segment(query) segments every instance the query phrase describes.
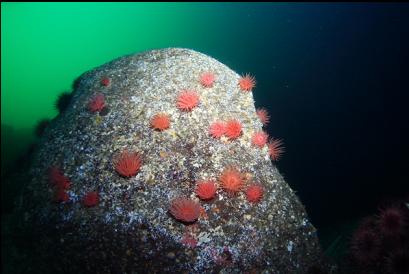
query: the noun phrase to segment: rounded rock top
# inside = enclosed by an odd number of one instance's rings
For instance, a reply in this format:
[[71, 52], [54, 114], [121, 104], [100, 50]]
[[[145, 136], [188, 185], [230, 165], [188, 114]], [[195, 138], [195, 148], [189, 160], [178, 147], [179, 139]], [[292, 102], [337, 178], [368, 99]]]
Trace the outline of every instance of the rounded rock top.
[[[214, 58], [190, 49], [180, 48], [165, 48], [121, 57], [84, 73], [78, 78], [67, 109], [51, 122], [39, 141], [29, 172], [30, 178], [23, 192], [20, 207], [31, 235], [37, 235], [33, 242], [33, 250], [26, 255], [36, 257], [29, 261], [39, 262], [32, 268], [82, 273], [87, 269], [100, 273], [120, 272], [197, 273], [220, 271], [231, 273], [251, 272], [296, 273], [322, 261], [322, 255], [315, 229], [309, 222], [305, 209], [276, 167], [276, 162], [270, 160], [269, 150], [264, 139], [261, 146], [253, 146], [252, 141], [253, 132], [262, 132], [263, 126], [255, 107], [253, 92], [257, 92], [257, 87], [251, 85], [251, 92], [243, 92], [240, 87], [241, 75]], [[57, 167], [70, 183], [67, 189], [56, 188], [47, 178], [50, 167]], [[96, 93], [104, 97], [104, 104], [99, 113], [89, 111], [89, 103]], [[182, 109], [178, 96], [185, 90], [195, 90], [194, 98], [184, 98]], [[197, 182], [212, 181], [211, 189], [197, 192]], [[246, 193], [246, 189], [256, 182], [260, 187], [257, 193]], [[214, 132], [208, 130], [216, 121], [226, 125]], [[207, 73], [215, 76], [203, 84], [202, 76]], [[235, 167], [235, 176], [223, 174], [230, 167]], [[174, 203], [178, 197], [185, 197], [182, 203]], [[164, 115], [160, 121], [152, 120], [159, 114]], [[63, 195], [55, 201], [55, 193]], [[291, 252], [286, 248], [291, 241]], [[276, 144], [277, 154], [282, 152]]]

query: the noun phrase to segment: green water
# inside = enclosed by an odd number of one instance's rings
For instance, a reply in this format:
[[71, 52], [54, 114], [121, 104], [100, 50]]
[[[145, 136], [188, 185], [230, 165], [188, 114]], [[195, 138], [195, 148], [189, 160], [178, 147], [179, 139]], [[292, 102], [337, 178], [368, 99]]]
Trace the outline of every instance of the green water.
[[[1, 167], [2, 175], [35, 140], [34, 129], [40, 119], [53, 119], [58, 113], [54, 105], [59, 94], [71, 90], [73, 80], [84, 72], [121, 56], [153, 49], [172, 47], [190, 48], [208, 54], [240, 73], [250, 73], [256, 76], [257, 86], [254, 95], [257, 106], [268, 107], [271, 115], [269, 131], [275, 137], [286, 136], [287, 153], [279, 165], [280, 171], [287, 171], [288, 182], [304, 200], [309, 215], [317, 227], [323, 248], [329, 257], [341, 257], [359, 217], [371, 206], [371, 193], [385, 193], [392, 181], [389, 175], [398, 170], [392, 157], [382, 157], [382, 147], [391, 147], [389, 142], [379, 148], [379, 143], [393, 132], [382, 126], [387, 107], [384, 103], [385, 98], [402, 98], [398, 96], [384, 96], [384, 92], [405, 90], [406, 76], [404, 68], [408, 42], [406, 37], [409, 6], [388, 5], [368, 3], [354, 4], [250, 3], [1, 3]], [[5, 196], [9, 208], [23, 183], [9, 182], [6, 189], [2, 183], [2, 205]], [[385, 178], [374, 172], [389, 163], [392, 168]], [[353, 168], [344, 174], [337, 171], [349, 162]], [[405, 124], [396, 117], [408, 117], [400, 113], [389, 119], [397, 124]], [[393, 114], [399, 112], [399, 104], [393, 102]], [[362, 164], [367, 162], [368, 173], [364, 174]], [[386, 189], [377, 187], [387, 181]], [[375, 166], [371, 159], [377, 159]]]
[[[236, 48], [237, 55], [245, 54], [246, 47], [251, 45], [257, 37], [251, 30], [254, 26], [247, 24], [246, 11], [241, 5], [230, 4], [182, 3], [1, 3], [1, 96], [2, 152], [2, 168], [12, 162], [34, 139], [33, 129], [38, 121], [43, 118], [53, 118], [58, 114], [54, 106], [56, 98], [61, 92], [70, 90], [73, 79], [83, 72], [123, 55], [157, 48], [172, 47], [185, 47], [215, 55]], [[228, 62], [228, 56], [224, 57], [221, 61]], [[237, 42], [240, 42], [240, 49], [237, 49]]]

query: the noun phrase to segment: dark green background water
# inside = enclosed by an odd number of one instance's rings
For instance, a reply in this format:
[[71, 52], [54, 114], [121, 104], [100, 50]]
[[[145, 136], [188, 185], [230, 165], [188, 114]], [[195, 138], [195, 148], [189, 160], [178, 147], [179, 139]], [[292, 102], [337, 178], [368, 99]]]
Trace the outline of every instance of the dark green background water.
[[287, 153], [278, 164], [292, 188], [296, 190], [318, 230], [329, 230], [336, 234], [340, 229], [364, 215], [374, 213], [378, 204], [385, 200], [408, 197], [408, 138], [409, 12], [409, 4], [341, 4], [209, 3], [62, 3], [55, 4], [1, 3], [1, 149], [1, 166], [3, 175], [34, 139], [33, 129], [39, 119], [56, 117], [55, 100], [62, 91], [70, 91], [72, 82], [81, 73], [123, 55], [152, 49], [168, 47], [186, 47], [208, 54], [240, 73], [249, 72], [256, 76], [258, 84], [254, 92], [257, 106], [267, 107], [272, 117], [268, 130], [272, 136], [284, 138]]

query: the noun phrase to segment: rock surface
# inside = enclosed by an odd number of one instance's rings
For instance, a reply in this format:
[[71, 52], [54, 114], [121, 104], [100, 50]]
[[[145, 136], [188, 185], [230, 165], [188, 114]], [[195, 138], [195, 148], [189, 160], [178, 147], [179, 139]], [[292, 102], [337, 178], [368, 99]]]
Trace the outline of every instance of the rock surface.
[[[53, 121], [43, 135], [30, 170], [31, 180], [25, 190], [19, 206], [24, 212], [25, 225], [29, 226], [36, 240], [31, 247], [34, 251], [33, 268], [42, 272], [87, 273], [213, 273], [306, 273], [308, 268], [321, 262], [321, 253], [315, 229], [309, 221], [304, 208], [270, 159], [267, 146], [259, 148], [251, 144], [252, 133], [262, 130], [262, 125], [257, 116], [252, 93], [240, 90], [238, 83], [240, 76], [220, 62], [203, 54], [188, 49], [168, 48], [120, 58], [83, 74], [78, 80], [68, 109]], [[169, 214], [170, 202], [177, 197], [186, 197], [199, 203], [201, 207], [198, 220], [192, 223], [182, 223]], [[142, 164], [136, 176], [121, 177], [115, 169], [114, 160], [122, 151], [138, 152], [142, 158]], [[208, 134], [211, 122], [238, 119], [242, 125], [242, 133], [238, 139], [214, 138]], [[242, 191], [234, 195], [224, 190], [219, 179], [224, 170], [231, 165], [243, 174], [245, 186]], [[199, 96], [199, 105], [190, 111], [182, 111], [176, 108], [179, 91], [187, 89], [196, 91]], [[201, 180], [214, 180], [218, 188], [215, 198], [209, 201], [200, 201], [195, 193], [196, 183]], [[59, 169], [70, 183], [59, 192], [50, 183], [50, 166]], [[251, 203], [246, 198], [245, 187], [256, 182], [264, 188], [264, 194], [259, 202]], [[152, 129], [150, 121], [156, 113], [166, 113], [170, 119], [170, 128], [161, 131]], [[198, 78], [205, 72], [212, 72], [216, 77], [212, 87], [202, 86]], [[92, 109], [89, 102], [98, 94], [102, 94], [105, 100], [103, 109], [97, 101]], [[98, 192], [98, 200], [84, 201], [85, 194]]]

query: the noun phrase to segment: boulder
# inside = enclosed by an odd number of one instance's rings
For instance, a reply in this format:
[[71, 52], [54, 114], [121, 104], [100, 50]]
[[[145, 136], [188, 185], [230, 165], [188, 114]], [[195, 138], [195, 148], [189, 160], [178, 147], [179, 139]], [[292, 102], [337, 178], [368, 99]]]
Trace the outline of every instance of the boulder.
[[[189, 49], [167, 48], [119, 58], [83, 74], [76, 81], [75, 88], [68, 106], [47, 128], [41, 138], [29, 171], [30, 177], [18, 206], [24, 217], [22, 225], [31, 232], [30, 254], [31, 269], [43, 273], [262, 273], [304, 273], [323, 261], [315, 227], [309, 221], [305, 209], [276, 167], [269, 154], [269, 147], [262, 135], [256, 142], [253, 134], [262, 132], [263, 126], [256, 112], [252, 91], [254, 83], [251, 77], [245, 78], [247, 86], [240, 84], [241, 76], [220, 62], [208, 56]], [[203, 182], [212, 183], [216, 193], [211, 187], [198, 190], [198, 184]], [[199, 193], [210, 195], [205, 201], [200, 198]], [[212, 131], [210, 127], [216, 122], [220, 123]]]

